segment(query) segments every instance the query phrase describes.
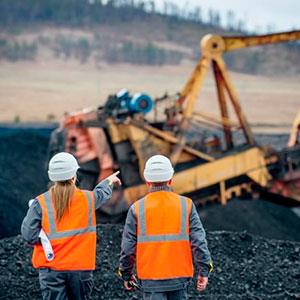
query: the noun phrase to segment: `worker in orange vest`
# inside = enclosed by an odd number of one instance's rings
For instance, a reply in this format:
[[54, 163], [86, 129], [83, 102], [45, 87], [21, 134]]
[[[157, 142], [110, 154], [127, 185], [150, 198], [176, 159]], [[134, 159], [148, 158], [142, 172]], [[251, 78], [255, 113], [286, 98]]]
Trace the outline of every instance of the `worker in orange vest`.
[[[33, 266], [39, 270], [39, 279], [43, 299], [54, 299], [58, 300], [71, 299], [79, 300], [88, 299], [93, 287], [92, 272], [95, 268], [96, 248], [96, 223], [95, 210], [111, 198], [114, 183], [121, 184], [120, 180], [117, 176], [117, 172], [108, 177], [97, 185], [93, 191], [82, 190], [75, 187], [77, 169], [78, 171], [79, 166], [74, 156], [65, 152], [61, 152], [52, 157], [49, 163], [48, 176], [54, 184], [48, 191], [36, 197], [30, 206], [21, 228], [21, 234], [28, 243], [34, 245], [32, 260]], [[47, 242], [51, 243], [46, 254]], [[41, 244], [39, 236], [42, 238]]]
[[[145, 300], [158, 300], [169, 299], [174, 300], [187, 299], [187, 287], [194, 273], [192, 256], [199, 271], [197, 281], [197, 291], [204, 291], [208, 282], [208, 276], [212, 269], [211, 255], [208, 249], [204, 230], [192, 200], [172, 192], [171, 185], [174, 171], [170, 161], [167, 157], [160, 155], [155, 155], [146, 162], [144, 173], [144, 177], [149, 188], [149, 193], [131, 206], [128, 212], [122, 239], [119, 274], [123, 278], [125, 290], [131, 290], [140, 286]], [[137, 276], [140, 281], [140, 285], [132, 272], [136, 263]]]

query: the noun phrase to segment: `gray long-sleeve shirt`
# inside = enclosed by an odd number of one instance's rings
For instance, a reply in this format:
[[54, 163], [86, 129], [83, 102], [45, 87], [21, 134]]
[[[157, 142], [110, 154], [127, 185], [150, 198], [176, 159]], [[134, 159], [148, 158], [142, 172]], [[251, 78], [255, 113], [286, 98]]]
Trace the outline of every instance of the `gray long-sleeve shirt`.
[[[212, 262], [210, 253], [207, 246], [206, 235], [198, 214], [195, 206], [193, 203], [189, 219], [190, 223], [189, 225], [190, 229], [189, 237], [191, 248], [193, 255], [194, 262], [199, 269], [199, 274], [202, 276], [207, 277], [210, 271]], [[123, 233], [120, 258], [120, 268], [123, 272], [125, 280], [129, 280], [133, 271], [136, 259], [137, 229], [137, 218], [134, 211], [134, 206], [132, 205], [129, 210], [127, 216]], [[189, 278], [175, 278], [177, 279], [157, 280], [142, 280], [142, 287], [145, 292], [149, 291], [154, 291], [159, 292], [175, 290], [185, 288], [190, 280]]]
[[[39, 234], [41, 229], [42, 211], [41, 207], [37, 199], [35, 199], [32, 204], [29, 208], [27, 213], [22, 223], [21, 228], [21, 234], [24, 240], [30, 244], [33, 245], [39, 241]], [[111, 198], [112, 194], [112, 186], [110, 185], [108, 180], [103, 180], [95, 187], [93, 191], [95, 200], [95, 209], [97, 209], [104, 204]]]

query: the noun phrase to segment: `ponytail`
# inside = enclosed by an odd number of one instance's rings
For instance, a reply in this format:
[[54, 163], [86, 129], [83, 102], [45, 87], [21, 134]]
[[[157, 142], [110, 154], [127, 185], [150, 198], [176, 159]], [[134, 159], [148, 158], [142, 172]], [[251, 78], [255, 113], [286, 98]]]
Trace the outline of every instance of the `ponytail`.
[[54, 186], [51, 187], [50, 190], [54, 204], [54, 205], [56, 212], [56, 218], [58, 222], [60, 221], [65, 213], [69, 211], [70, 203], [71, 200], [75, 190], [75, 185], [72, 179], [70, 179], [65, 181], [59, 182], [55, 182]]

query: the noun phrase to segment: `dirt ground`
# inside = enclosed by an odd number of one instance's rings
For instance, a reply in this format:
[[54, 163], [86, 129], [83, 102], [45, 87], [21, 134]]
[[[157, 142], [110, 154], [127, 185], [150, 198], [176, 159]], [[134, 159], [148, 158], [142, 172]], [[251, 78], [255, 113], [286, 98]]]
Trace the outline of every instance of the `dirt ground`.
[[[245, 232], [235, 233], [220, 231], [222, 232], [208, 232], [207, 237], [209, 246], [214, 262], [214, 272], [211, 274], [207, 290], [200, 295], [196, 292], [194, 282], [189, 286], [189, 299], [230, 299], [235, 300], [241, 299], [256, 300], [275, 299], [279, 300], [290, 299], [300, 299], [300, 263], [299, 259], [300, 243], [294, 242], [270, 240], [253, 236]], [[31, 249], [19, 237], [0, 239], [0, 299], [8, 300], [13, 299], [41, 299], [37, 274], [30, 264]], [[118, 266], [118, 255], [120, 248], [122, 225], [98, 225], [97, 269], [94, 273], [95, 285], [92, 295], [92, 299], [116, 300], [121, 299], [142, 299], [139, 292], [131, 293], [125, 292], [122, 287], [121, 282], [115, 273]]]
[[[185, 62], [179, 66], [164, 66], [160, 67], [124, 65], [102, 65], [98, 67], [91, 65], [81, 65], [73, 61], [55, 61], [50, 60], [38, 60], [34, 62], [22, 62], [14, 63], [0, 62], [0, 121], [41, 121], [57, 119], [66, 111], [72, 111], [87, 107], [95, 108], [104, 102], [109, 94], [115, 93], [122, 88], [126, 88], [134, 92], [146, 92], [154, 98], [162, 95], [166, 92], [173, 94], [181, 90], [194, 68], [194, 62]], [[260, 76], [232, 73], [231, 76], [246, 115], [252, 124], [265, 123], [275, 125], [277, 132], [288, 132], [296, 113], [300, 107], [300, 97], [299, 78], [295, 77], [285, 78], [271, 78]], [[216, 98], [215, 83], [210, 74], [205, 81], [196, 106], [198, 110], [215, 114], [219, 114]], [[253, 130], [258, 130], [255, 126]]]

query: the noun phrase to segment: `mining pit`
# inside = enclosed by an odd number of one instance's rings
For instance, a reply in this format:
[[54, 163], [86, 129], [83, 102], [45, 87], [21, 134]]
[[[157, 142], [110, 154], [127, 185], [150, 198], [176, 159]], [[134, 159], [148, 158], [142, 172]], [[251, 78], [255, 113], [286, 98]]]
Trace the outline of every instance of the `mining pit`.
[[[225, 206], [213, 203], [198, 207], [198, 211], [207, 233], [208, 242], [214, 262], [215, 268], [211, 276], [208, 289], [199, 298], [204, 299], [300, 299], [300, 218], [292, 209], [272, 202], [264, 198], [254, 200], [248, 199], [234, 199]], [[0, 299], [41, 299], [37, 272], [31, 267], [30, 258], [32, 249], [24, 243], [19, 235], [21, 222], [26, 213], [29, 200], [45, 190], [48, 182], [46, 169], [47, 159], [47, 147], [51, 131], [55, 128], [55, 124], [43, 125], [32, 124], [10, 126], [3, 123], [0, 127], [0, 239]], [[92, 299], [141, 299], [139, 291], [132, 293], [125, 292], [120, 281], [115, 274], [118, 263], [122, 230], [122, 224], [98, 224], [98, 233], [97, 268], [95, 272], [95, 286]], [[281, 149], [286, 143], [288, 135], [256, 135], [259, 144], [270, 144], [277, 149]], [[190, 299], [196, 299], [198, 295], [192, 282], [189, 291]]]

